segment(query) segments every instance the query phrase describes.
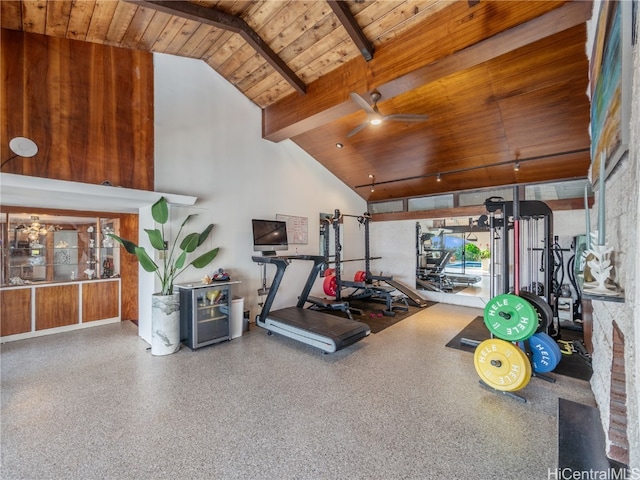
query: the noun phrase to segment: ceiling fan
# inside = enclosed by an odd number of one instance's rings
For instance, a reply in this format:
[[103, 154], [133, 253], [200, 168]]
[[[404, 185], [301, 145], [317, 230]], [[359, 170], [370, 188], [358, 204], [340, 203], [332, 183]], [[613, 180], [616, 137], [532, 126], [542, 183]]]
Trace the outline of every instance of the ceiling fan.
[[399, 114], [383, 115], [378, 111], [377, 102], [381, 99], [381, 94], [375, 90], [370, 93], [372, 104], [371, 106], [361, 95], [352, 92], [350, 95], [354, 102], [358, 104], [367, 114], [367, 120], [363, 123], [359, 125], [346, 135], [350, 137], [357, 133], [368, 125], [378, 125], [387, 120], [407, 122], [421, 122], [428, 119], [428, 115], [414, 114]]

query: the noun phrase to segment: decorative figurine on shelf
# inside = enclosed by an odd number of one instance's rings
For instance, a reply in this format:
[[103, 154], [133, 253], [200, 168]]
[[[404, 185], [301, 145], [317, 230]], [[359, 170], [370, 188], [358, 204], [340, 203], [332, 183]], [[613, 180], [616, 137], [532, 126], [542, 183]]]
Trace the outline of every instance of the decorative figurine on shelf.
[[108, 258], [103, 261], [103, 272], [102, 276], [105, 278], [109, 278], [113, 276], [113, 261], [109, 258]]
[[[591, 238], [590, 247], [584, 251], [585, 261], [587, 267], [584, 273], [584, 292], [593, 295], [617, 296], [619, 292], [611, 275], [613, 267], [610, 257], [613, 247], [608, 247], [601, 237], [597, 242], [598, 236], [598, 231], [590, 233]], [[595, 244], [602, 242], [602, 245]]]
[[201, 280], [204, 285], [208, 285], [212, 283], [212, 279], [209, 275], [205, 275]]
[[113, 238], [108, 235], [114, 233], [114, 229], [108, 226], [104, 226], [101, 231], [104, 237], [102, 241], [102, 246], [105, 248], [112, 248], [113, 246]]
[[213, 280], [216, 281], [227, 281], [230, 279], [229, 275], [224, 269], [220, 268], [219, 268], [217, 272], [213, 274]]
[[95, 270], [91, 269], [85, 269], [84, 272], [88, 279], [93, 279], [94, 273], [95, 275]]

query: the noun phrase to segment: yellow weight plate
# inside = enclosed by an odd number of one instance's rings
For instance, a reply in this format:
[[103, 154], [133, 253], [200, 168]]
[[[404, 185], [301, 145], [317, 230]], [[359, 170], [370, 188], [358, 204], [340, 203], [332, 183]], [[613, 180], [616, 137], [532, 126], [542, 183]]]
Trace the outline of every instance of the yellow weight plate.
[[489, 339], [480, 343], [474, 352], [474, 365], [481, 380], [492, 388], [502, 391], [516, 391], [525, 387], [530, 380], [532, 372], [531, 365], [525, 353], [514, 344], [500, 339]]

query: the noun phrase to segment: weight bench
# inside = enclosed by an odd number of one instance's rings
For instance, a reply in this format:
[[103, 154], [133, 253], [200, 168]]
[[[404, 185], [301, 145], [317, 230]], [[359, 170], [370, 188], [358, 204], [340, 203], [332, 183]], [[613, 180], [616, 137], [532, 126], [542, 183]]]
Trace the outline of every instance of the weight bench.
[[392, 295], [396, 289], [392, 287], [378, 286], [374, 286], [361, 282], [354, 282], [342, 281], [342, 285], [346, 287], [354, 288], [357, 290], [347, 297], [349, 299], [366, 299], [385, 304], [386, 308], [382, 313], [386, 316], [395, 316], [395, 310], [409, 311], [406, 295]]
[[[308, 296], [306, 301], [311, 304], [308, 308], [312, 310], [322, 310], [341, 311], [345, 313], [350, 320], [354, 320], [353, 316], [352, 316], [350, 307], [348, 301], [341, 301], [331, 300], [313, 296]], [[361, 315], [363, 313], [359, 310], [355, 309], [356, 313]]]

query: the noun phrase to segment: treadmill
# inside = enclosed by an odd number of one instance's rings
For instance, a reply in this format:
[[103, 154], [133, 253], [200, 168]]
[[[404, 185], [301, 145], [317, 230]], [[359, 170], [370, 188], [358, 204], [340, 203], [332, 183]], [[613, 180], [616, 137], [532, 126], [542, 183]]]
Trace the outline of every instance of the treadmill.
[[[324, 256], [300, 255], [294, 256], [253, 256], [252, 261], [261, 264], [273, 264], [276, 268], [276, 273], [261, 312], [256, 318], [256, 325], [267, 330], [269, 335], [277, 333], [320, 349], [325, 353], [333, 353], [357, 342], [370, 334], [370, 328], [367, 324], [315, 310], [304, 308], [311, 289], [324, 263]], [[292, 260], [312, 261], [313, 265], [301, 294], [295, 307], [288, 307], [272, 311], [271, 308], [286, 269]]]

